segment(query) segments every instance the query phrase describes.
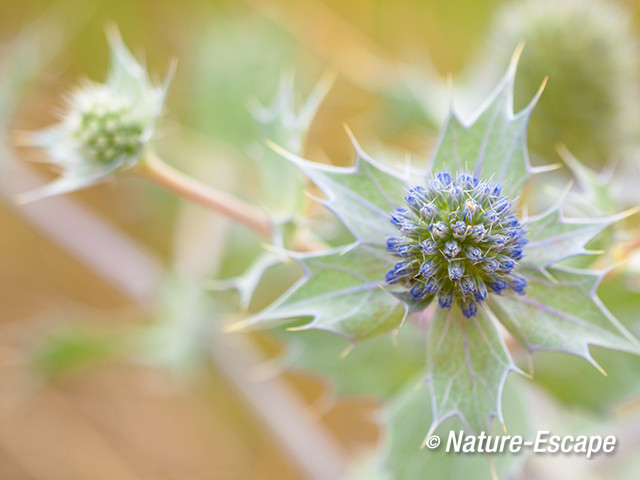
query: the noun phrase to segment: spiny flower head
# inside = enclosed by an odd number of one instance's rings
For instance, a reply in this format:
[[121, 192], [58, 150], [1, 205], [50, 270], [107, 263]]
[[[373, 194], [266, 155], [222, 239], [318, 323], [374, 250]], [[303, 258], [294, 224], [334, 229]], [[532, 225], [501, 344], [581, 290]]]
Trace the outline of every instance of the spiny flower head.
[[423, 381], [431, 411], [431, 425], [426, 438], [444, 421], [456, 415], [469, 431], [480, 432], [494, 428], [496, 419], [504, 425], [501, 409], [502, 390], [509, 372], [518, 370], [503, 339], [500, 323], [529, 352], [544, 350], [575, 354], [595, 364], [588, 348], [593, 345], [639, 353], [640, 343], [609, 313], [595, 293], [607, 270], [597, 271], [566, 266], [565, 259], [590, 253], [585, 246], [607, 228], [630, 213], [598, 218], [569, 218], [563, 212], [567, 197], [563, 195], [551, 208], [520, 221], [516, 216], [518, 198], [533, 175], [549, 169], [531, 166], [526, 149], [526, 125], [538, 96], [520, 112], [513, 113], [513, 89], [518, 51], [505, 75], [470, 121], [461, 120], [452, 108], [426, 172], [409, 167], [397, 169], [376, 162], [354, 141], [358, 159], [353, 167], [344, 168], [315, 164], [282, 149], [281, 153], [297, 165], [326, 195], [325, 203], [355, 237], [351, 244], [326, 251], [295, 255], [306, 275], [273, 304], [235, 327], [278, 325], [294, 319], [310, 318], [309, 322], [294, 328], [330, 330], [355, 342], [404, 327], [408, 319], [427, 327], [427, 366]]
[[523, 295], [527, 280], [515, 273], [517, 262], [523, 258], [523, 247], [527, 244], [526, 232], [514, 214], [512, 201], [501, 193], [501, 186], [489, 181], [482, 181], [466, 172], [459, 173], [455, 178], [445, 171], [429, 179], [426, 183], [409, 189], [404, 199], [407, 206], [393, 211], [389, 219], [401, 236], [389, 238], [386, 243], [387, 251], [400, 259], [386, 274], [386, 283], [403, 286], [412, 300], [419, 302], [437, 297], [440, 308], [450, 308], [455, 303], [461, 308], [464, 315], [469, 318], [477, 314], [478, 304], [484, 302], [490, 291], [499, 294], [508, 289]]
[[109, 30], [109, 41], [111, 52], [111, 67], [105, 83], [87, 82], [70, 96], [66, 113], [59, 124], [39, 132], [29, 133], [25, 144], [46, 149], [50, 162], [61, 168], [61, 177], [40, 189], [22, 195], [19, 200], [24, 202], [37, 200], [49, 196], [68, 192], [89, 186], [101, 181], [111, 174], [134, 166], [154, 135], [158, 118], [162, 111], [171, 74], [160, 87], [153, 85], [144, 69], [127, 49], [116, 30]]
[[103, 85], [97, 86], [81, 91], [74, 97], [71, 110], [67, 119], [71, 132], [72, 137], [78, 142], [78, 147], [85, 159], [104, 165], [110, 164], [119, 157], [133, 155], [143, 143], [142, 135], [145, 129], [144, 121], [136, 115], [135, 107], [131, 99], [118, 93]]

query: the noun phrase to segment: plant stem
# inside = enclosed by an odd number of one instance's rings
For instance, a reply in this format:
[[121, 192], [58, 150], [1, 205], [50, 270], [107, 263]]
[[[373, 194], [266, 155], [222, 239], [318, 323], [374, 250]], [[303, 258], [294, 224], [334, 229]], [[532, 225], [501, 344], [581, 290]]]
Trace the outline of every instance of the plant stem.
[[265, 237], [270, 238], [272, 232], [270, 223], [267, 216], [258, 208], [241, 200], [234, 196], [207, 185], [175, 169], [167, 164], [153, 152], [149, 151], [144, 155], [135, 171], [141, 176], [173, 192], [182, 197], [199, 204], [211, 210], [222, 214], [244, 225]]

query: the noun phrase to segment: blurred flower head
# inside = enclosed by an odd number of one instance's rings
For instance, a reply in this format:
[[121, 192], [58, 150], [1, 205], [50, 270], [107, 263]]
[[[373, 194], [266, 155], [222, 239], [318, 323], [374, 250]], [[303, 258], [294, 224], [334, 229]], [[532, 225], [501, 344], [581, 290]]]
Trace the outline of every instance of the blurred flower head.
[[528, 133], [529, 149], [549, 159], [556, 157], [556, 145], [561, 142], [581, 160], [593, 166], [603, 166], [611, 156], [633, 141], [634, 127], [637, 123], [638, 95], [637, 42], [630, 19], [632, 14], [616, 3], [599, 0], [528, 0], [508, 3], [496, 16], [486, 54], [493, 64], [496, 76], [501, 74], [515, 47], [521, 42], [525, 44], [519, 69], [515, 97], [517, 103], [526, 102], [537, 90], [543, 78], [549, 76], [548, 84], [532, 118]]
[[87, 81], [70, 95], [66, 111], [59, 124], [43, 130], [28, 134], [25, 143], [46, 150], [50, 162], [61, 170], [60, 177], [48, 185], [19, 197], [19, 202], [27, 202], [84, 188], [100, 182], [115, 172], [133, 167], [154, 136], [158, 119], [162, 112], [171, 77], [172, 68], [164, 81], [159, 87], [152, 83], [146, 71], [125, 46], [117, 30], [113, 27], [107, 33], [111, 54], [111, 65], [106, 81], [102, 83]]

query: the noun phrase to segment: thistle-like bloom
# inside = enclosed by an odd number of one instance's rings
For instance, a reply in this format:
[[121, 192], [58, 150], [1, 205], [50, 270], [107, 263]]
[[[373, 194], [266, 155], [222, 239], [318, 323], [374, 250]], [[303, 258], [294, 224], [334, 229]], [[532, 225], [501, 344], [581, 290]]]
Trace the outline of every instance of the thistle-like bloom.
[[440, 308], [450, 308], [455, 302], [467, 318], [477, 315], [478, 304], [485, 301], [489, 291], [499, 294], [508, 289], [523, 295], [527, 280], [513, 271], [523, 256], [523, 248], [526, 244], [525, 231], [514, 214], [512, 202], [501, 194], [501, 187], [492, 182], [482, 181], [466, 172], [454, 178], [447, 172], [442, 172], [429, 179], [424, 186], [419, 185], [410, 189], [404, 199], [408, 208], [399, 208], [392, 213], [390, 221], [402, 236], [389, 238], [386, 243], [387, 252], [401, 259], [386, 274], [387, 285], [400, 284], [414, 301], [429, 301], [437, 296]]
[[354, 142], [359, 158], [352, 168], [329, 167], [309, 162], [281, 149], [325, 194], [326, 204], [355, 237], [353, 244], [314, 254], [294, 254], [307, 274], [269, 307], [243, 324], [278, 324], [294, 318], [310, 318], [309, 322], [296, 328], [330, 330], [354, 342], [400, 328], [412, 313], [423, 324], [428, 321], [428, 353], [425, 380], [432, 415], [430, 433], [445, 419], [456, 416], [472, 431], [489, 431], [495, 418], [502, 421], [500, 396], [508, 373], [518, 370], [502, 337], [505, 328], [529, 352], [544, 350], [576, 354], [595, 364], [588, 347], [594, 345], [640, 353], [640, 344], [601, 303], [595, 292], [605, 272], [568, 267], [563, 260], [587, 253], [586, 244], [624, 215], [594, 218], [566, 218], [562, 212], [567, 197], [560, 197], [556, 205], [534, 216], [515, 217], [521, 207], [516, 203], [529, 179], [541, 170], [530, 165], [525, 144], [527, 122], [537, 98], [515, 115], [512, 108], [516, 55], [502, 80], [471, 121], [465, 124], [452, 112], [441, 133], [439, 143], [427, 171], [394, 170], [373, 160]]
[[105, 83], [88, 82], [70, 95], [66, 113], [59, 124], [44, 130], [28, 134], [25, 144], [46, 149], [50, 162], [61, 170], [60, 178], [37, 190], [21, 195], [18, 201], [27, 202], [88, 187], [101, 181], [117, 171], [125, 170], [134, 166], [154, 136], [158, 119], [161, 114], [171, 76], [171, 71], [162, 85], [154, 87], [143, 67], [139, 64], [123, 43], [117, 31], [109, 30], [108, 36], [111, 53], [111, 66]]

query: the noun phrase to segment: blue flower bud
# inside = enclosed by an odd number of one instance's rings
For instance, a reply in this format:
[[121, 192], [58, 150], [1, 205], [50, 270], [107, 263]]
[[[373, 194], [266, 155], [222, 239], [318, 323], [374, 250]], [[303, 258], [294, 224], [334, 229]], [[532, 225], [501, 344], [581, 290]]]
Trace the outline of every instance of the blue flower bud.
[[475, 177], [466, 173], [462, 173], [458, 176], [456, 181], [459, 187], [465, 190], [471, 190], [475, 188], [478, 184], [479, 180]]
[[483, 281], [481, 280], [476, 280], [476, 289], [474, 293], [474, 298], [477, 302], [481, 302], [485, 300], [487, 298], [488, 294], [486, 287]]
[[405, 220], [399, 227], [400, 232], [408, 236], [413, 236], [416, 232], [418, 225], [415, 223], [411, 221]]
[[438, 270], [438, 266], [432, 261], [427, 261], [423, 263], [422, 263], [419, 269], [419, 274], [426, 278], [433, 276], [437, 271]]
[[419, 246], [422, 252], [426, 255], [431, 255], [435, 254], [438, 250], [436, 243], [432, 240], [431, 239], [427, 239], [425, 240], [419, 244]]
[[508, 286], [507, 282], [499, 278], [496, 278], [489, 282], [488, 285], [493, 291], [499, 294], [508, 287]]
[[442, 221], [438, 221], [433, 224], [431, 228], [431, 233], [432, 233], [434, 237], [441, 239], [446, 238], [449, 234], [449, 227], [443, 222]]
[[500, 221], [500, 217], [496, 211], [492, 209], [485, 211], [483, 218], [491, 225], [495, 225]]
[[421, 218], [428, 222], [435, 218], [438, 212], [437, 206], [436, 208], [431, 202], [420, 207], [419, 212]]
[[448, 195], [448, 199], [452, 202], [460, 202], [463, 198], [464, 194], [463, 189], [459, 186], [455, 184], [451, 184], [449, 187], [447, 194]]
[[446, 291], [448, 292], [441, 292], [438, 299], [439, 303], [440, 308], [449, 308], [452, 306], [453, 302], [453, 295], [451, 291]]
[[475, 201], [470, 199], [471, 200], [467, 200], [464, 204], [464, 213], [463, 218], [466, 222], [467, 218], [471, 219], [474, 214], [479, 213], [479, 206]]
[[459, 244], [455, 241], [448, 241], [445, 245], [443, 251], [446, 256], [453, 258], [457, 256], [461, 249]]
[[500, 250], [504, 247], [507, 242], [506, 236], [502, 235], [492, 235], [489, 239], [490, 244], [492, 248], [499, 251]]
[[451, 226], [453, 233], [454, 237], [459, 238], [461, 238], [465, 236], [468, 230], [468, 228], [467, 224], [463, 221], [455, 221]]
[[414, 300], [419, 301], [424, 300], [428, 294], [428, 293], [422, 284], [419, 283], [412, 287], [410, 291], [410, 295]]
[[501, 197], [493, 204], [493, 208], [496, 212], [501, 213], [502, 213], [511, 209], [511, 202], [505, 197]]
[[386, 274], [385, 277], [386, 282], [390, 284], [394, 284], [407, 277], [414, 271], [413, 262], [409, 261], [406, 261], [395, 264]]
[[426, 279], [425, 286], [425, 290], [430, 293], [437, 293], [440, 289], [440, 282], [434, 278], [433, 277]]
[[465, 253], [466, 257], [474, 264], [475, 264], [481, 261], [483, 257], [482, 250], [479, 248], [474, 246], [470, 246], [466, 248]]
[[488, 273], [492, 273], [499, 269], [500, 267], [500, 263], [494, 258], [486, 258], [482, 264], [482, 268]]
[[520, 223], [516, 216], [514, 215], [507, 215], [503, 221], [503, 226], [508, 227], [520, 227]]
[[464, 274], [464, 268], [461, 262], [451, 262], [448, 266], [448, 275], [450, 280], [456, 282], [462, 278]]
[[495, 258], [499, 261], [500, 265], [500, 266], [499, 270], [503, 273], [507, 274], [511, 272], [515, 266], [515, 261], [514, 261], [510, 258], [504, 255], [499, 255], [499, 256]]
[[403, 241], [401, 238], [395, 237], [391, 237], [387, 239], [386, 244], [386, 250], [390, 253], [395, 254], [397, 251], [398, 247], [403, 245]]
[[464, 315], [466, 318], [470, 318], [477, 315], [477, 306], [476, 302], [472, 301], [467, 301], [462, 304], [462, 311]]
[[400, 245], [397, 249], [396, 253], [395, 254], [400, 257], [404, 258], [408, 258], [412, 256], [415, 249], [415, 246], [411, 245]]
[[472, 277], [468, 276], [464, 276], [460, 281], [460, 287], [463, 294], [471, 293], [475, 291], [476, 289], [476, 284]]
[[426, 192], [423, 187], [418, 186], [409, 190], [407, 195], [404, 198], [406, 202], [414, 211], [419, 212], [424, 202]]
[[527, 283], [525, 278], [521, 276], [517, 275], [512, 275], [509, 277], [509, 287], [519, 294], [524, 294]]
[[445, 172], [441, 172], [436, 175], [435, 178], [439, 181], [441, 185], [445, 187], [451, 184], [452, 180], [452, 178], [449, 173]]
[[408, 211], [403, 208], [398, 208], [391, 214], [390, 221], [395, 227], [400, 228], [404, 223], [407, 219]]
[[480, 224], [481, 225], [474, 225], [469, 231], [470, 238], [475, 241], [480, 241], [484, 239], [486, 237], [487, 233], [486, 227], [484, 225]]
[[520, 248], [514, 248], [509, 251], [509, 254], [513, 260], [518, 261], [522, 259], [523, 257], [523, 250]]

